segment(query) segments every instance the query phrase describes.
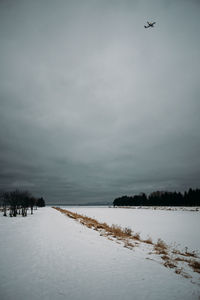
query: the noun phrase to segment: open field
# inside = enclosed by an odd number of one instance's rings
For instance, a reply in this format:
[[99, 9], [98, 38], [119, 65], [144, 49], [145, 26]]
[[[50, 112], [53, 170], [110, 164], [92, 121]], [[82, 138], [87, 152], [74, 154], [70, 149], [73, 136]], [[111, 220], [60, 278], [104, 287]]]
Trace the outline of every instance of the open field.
[[135, 250], [135, 247], [140, 247], [144, 253], [146, 259], [150, 259], [155, 261], [159, 263], [168, 268], [173, 269], [175, 273], [180, 275], [186, 278], [191, 278], [193, 283], [199, 283], [200, 265], [200, 258], [199, 251], [192, 250], [188, 250], [186, 246], [184, 250], [180, 250], [176, 244], [168, 244], [159, 237], [155, 243], [150, 236], [147, 238], [142, 238], [138, 232], [135, 232], [133, 228], [127, 227], [122, 227], [121, 225], [115, 224], [110, 225], [105, 222], [101, 222], [93, 218], [86, 215], [80, 214], [71, 210], [63, 209], [58, 207], [54, 207], [55, 209], [85, 226], [99, 232], [101, 236], [107, 237], [108, 239], [123, 245], [127, 248], [131, 250]]
[[[139, 299], [199, 299], [200, 293], [200, 286], [191, 278], [184, 278], [169, 268], [165, 268], [159, 261], [148, 259], [143, 247], [139, 246], [131, 250], [120, 243], [116, 243], [106, 237], [100, 235], [98, 231], [93, 230], [51, 208], [47, 207], [34, 212], [34, 216], [29, 215], [25, 218], [6, 218], [0, 215], [0, 237], [1, 241], [0, 254], [1, 277], [0, 282], [0, 296], [1, 300], [28, 299], [32, 300], [39, 299], [64, 299], [73, 300], [84, 299], [126, 300]], [[108, 213], [111, 210], [107, 208]]]
[[183, 249], [186, 247], [193, 250], [200, 250], [200, 241], [198, 228], [200, 228], [200, 211], [184, 211], [180, 210], [174, 211], [155, 209], [139, 209], [96, 207], [70, 207], [69, 209], [75, 212], [95, 218], [102, 222], [106, 222], [110, 225], [115, 224], [125, 227], [130, 227], [134, 231], [139, 233], [143, 239], [151, 237], [154, 242], [159, 238], [163, 239], [168, 244], [176, 244], [176, 247]]

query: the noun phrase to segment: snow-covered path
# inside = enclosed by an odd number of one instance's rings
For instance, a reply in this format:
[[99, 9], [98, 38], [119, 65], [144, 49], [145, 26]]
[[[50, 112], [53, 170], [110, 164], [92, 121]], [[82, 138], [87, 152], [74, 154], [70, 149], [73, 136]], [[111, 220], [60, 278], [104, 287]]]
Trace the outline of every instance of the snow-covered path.
[[89, 229], [51, 208], [46, 207], [35, 212], [34, 216], [11, 218], [0, 217], [0, 300], [28, 300], [43, 299], [54, 300], [58, 299], [77, 300], [103, 300], [113, 299], [117, 300], [142, 299], [199, 299], [200, 287], [190, 282], [190, 280], [177, 275], [159, 264], [145, 259], [144, 255], [140, 250], [131, 251], [103, 237], [99, 236], [98, 232]]

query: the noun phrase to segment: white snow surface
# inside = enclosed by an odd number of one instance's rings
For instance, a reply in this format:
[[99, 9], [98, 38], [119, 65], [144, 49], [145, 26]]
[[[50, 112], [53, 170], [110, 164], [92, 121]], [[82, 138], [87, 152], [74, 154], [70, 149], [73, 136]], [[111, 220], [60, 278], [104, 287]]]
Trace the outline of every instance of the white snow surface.
[[[98, 234], [99, 233], [82, 225], [74, 220], [49, 207], [45, 207], [34, 211], [34, 215], [29, 215], [25, 218], [19, 217], [13, 218], [0, 216], [0, 300], [31, 300], [42, 299], [55, 300], [59, 299], [76, 300], [126, 300], [141, 299], [158, 300], [167, 299], [199, 299], [200, 289], [199, 284], [193, 284], [191, 280], [180, 276], [156, 262], [146, 259], [139, 246], [134, 252]], [[107, 209], [102, 217], [105, 222], [112, 210]], [[98, 207], [94, 215], [97, 219]], [[88, 215], [89, 209], [84, 213]], [[116, 210], [119, 214], [121, 210]], [[114, 223], [118, 223], [115, 218]]]
[[67, 208], [66, 209], [94, 218], [101, 222], [106, 222], [110, 225], [115, 224], [124, 227], [129, 227], [135, 232], [139, 232], [142, 238], [146, 238], [151, 237], [155, 243], [159, 237], [160, 238], [170, 245], [176, 245], [176, 248], [184, 249], [186, 247], [191, 250], [200, 251], [200, 238], [199, 234], [200, 222], [200, 211], [184, 211], [180, 210], [174, 211], [146, 209], [141, 209], [97, 207], [73, 207]]

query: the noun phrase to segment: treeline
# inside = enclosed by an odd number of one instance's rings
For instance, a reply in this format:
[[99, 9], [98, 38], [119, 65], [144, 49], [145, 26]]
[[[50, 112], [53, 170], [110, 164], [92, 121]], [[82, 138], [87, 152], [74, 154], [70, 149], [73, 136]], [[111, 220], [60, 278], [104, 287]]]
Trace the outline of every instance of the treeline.
[[183, 194], [179, 192], [175, 192], [159, 191], [153, 192], [148, 196], [144, 193], [138, 194], [140, 195], [128, 196], [124, 196], [117, 198], [113, 201], [113, 205], [116, 206], [200, 206], [200, 189], [197, 189], [193, 190], [190, 188], [189, 190], [183, 193]]
[[30, 209], [32, 215], [33, 213], [33, 208], [37, 209], [37, 207], [44, 207], [45, 205], [45, 200], [42, 198], [36, 198], [32, 196], [30, 192], [26, 191], [14, 190], [16, 191], [7, 192], [3, 192], [0, 194], [0, 198], [1, 210], [2, 211], [4, 216], [17, 217], [15, 216], [20, 215], [24, 217], [27, 216], [28, 209]]

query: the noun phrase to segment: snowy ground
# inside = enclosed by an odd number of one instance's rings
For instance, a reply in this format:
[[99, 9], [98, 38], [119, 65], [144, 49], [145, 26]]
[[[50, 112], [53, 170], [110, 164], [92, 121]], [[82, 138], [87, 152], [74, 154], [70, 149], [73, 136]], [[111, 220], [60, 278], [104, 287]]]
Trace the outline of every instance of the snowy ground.
[[[12, 218], [0, 216], [0, 238], [1, 242], [0, 251], [0, 300], [17, 300], [26, 299], [31, 300], [40, 299], [57, 300], [55, 299], [80, 300], [106, 300], [153, 299], [199, 299], [200, 293], [200, 286], [192, 283], [189, 279], [180, 276], [156, 262], [146, 259], [139, 246], [134, 252], [101, 236], [95, 231], [90, 229], [63, 215], [54, 209], [46, 207], [35, 211], [34, 216]], [[107, 209], [104, 222], [109, 215], [110, 209]], [[115, 219], [114, 223], [120, 223]]]
[[149, 236], [156, 242], [158, 238], [162, 239], [168, 244], [176, 244], [177, 248], [183, 249], [187, 247], [192, 250], [200, 250], [200, 240], [199, 236], [200, 220], [200, 211], [184, 211], [180, 210], [176, 211], [145, 209], [112, 208], [104, 207], [71, 207], [67, 209], [70, 209], [72, 211], [95, 218], [99, 221], [106, 222], [110, 225], [115, 224], [120, 225], [123, 227], [130, 227], [134, 232], [139, 232], [142, 238], [146, 238]]

